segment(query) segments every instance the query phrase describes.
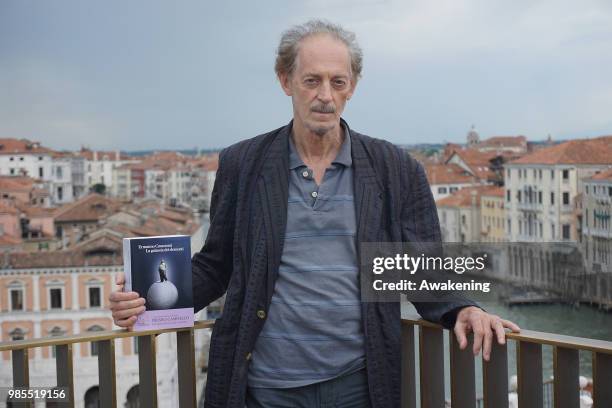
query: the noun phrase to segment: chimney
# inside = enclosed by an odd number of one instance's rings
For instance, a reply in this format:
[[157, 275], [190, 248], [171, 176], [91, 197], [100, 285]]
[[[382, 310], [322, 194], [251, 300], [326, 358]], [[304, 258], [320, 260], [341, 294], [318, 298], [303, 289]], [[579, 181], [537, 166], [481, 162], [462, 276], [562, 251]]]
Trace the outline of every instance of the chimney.
[[93, 161], [97, 161], [97, 151], [94, 150], [93, 153]]
[[121, 151], [117, 150], [115, 152], [115, 160], [118, 161], [120, 160], [120, 152]]

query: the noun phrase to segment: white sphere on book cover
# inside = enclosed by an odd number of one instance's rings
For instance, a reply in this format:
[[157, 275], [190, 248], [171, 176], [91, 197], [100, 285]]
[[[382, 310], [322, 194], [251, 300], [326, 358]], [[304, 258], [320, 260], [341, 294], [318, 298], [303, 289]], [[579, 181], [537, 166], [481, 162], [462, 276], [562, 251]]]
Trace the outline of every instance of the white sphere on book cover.
[[169, 309], [174, 306], [178, 299], [178, 291], [175, 285], [168, 280], [162, 282], [158, 281], [152, 284], [148, 290], [147, 295], [147, 309], [154, 310]]

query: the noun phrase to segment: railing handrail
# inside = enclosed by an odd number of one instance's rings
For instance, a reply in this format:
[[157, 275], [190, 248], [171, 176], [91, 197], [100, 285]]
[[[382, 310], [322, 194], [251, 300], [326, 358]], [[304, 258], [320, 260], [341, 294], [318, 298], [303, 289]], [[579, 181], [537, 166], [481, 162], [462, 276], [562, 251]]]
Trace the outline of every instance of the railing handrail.
[[[562, 347], [608, 354], [612, 354], [612, 342], [603, 340], [591, 339], [537, 331], [521, 329], [521, 333], [506, 332], [506, 338], [513, 340]], [[433, 323], [423, 319], [416, 315], [410, 315], [402, 319], [402, 324], [409, 324], [427, 327], [443, 329], [441, 325]]]
[[[52, 346], [57, 345], [100, 341], [118, 338], [136, 337], [154, 334], [168, 333], [191, 329], [189, 328], [174, 328], [172, 329], [162, 329], [143, 331], [129, 331], [122, 329], [81, 333], [73, 335], [41, 338], [4, 342], [0, 342], [0, 352], [38, 347]], [[507, 339], [589, 351], [607, 354], [612, 354], [612, 341], [599, 340], [523, 329], [520, 333], [506, 332]], [[443, 329], [441, 325], [425, 320], [416, 315], [409, 315], [402, 319], [402, 324], [411, 324], [426, 327]], [[194, 330], [213, 328], [214, 320], [202, 320], [194, 322]]]
[[[0, 342], [0, 351], [7, 351], [40, 347], [69, 344], [100, 341], [119, 338], [134, 337], [166, 333], [173, 333], [179, 331], [191, 330], [191, 327], [181, 328], [161, 329], [142, 331], [130, 331], [123, 329], [119, 329], [102, 331], [88, 332], [65, 336], [61, 336], [32, 339], [4, 342]], [[212, 328], [214, 324], [214, 320], [203, 320], [199, 321], [195, 321], [193, 329], [199, 330], [200, 329]]]

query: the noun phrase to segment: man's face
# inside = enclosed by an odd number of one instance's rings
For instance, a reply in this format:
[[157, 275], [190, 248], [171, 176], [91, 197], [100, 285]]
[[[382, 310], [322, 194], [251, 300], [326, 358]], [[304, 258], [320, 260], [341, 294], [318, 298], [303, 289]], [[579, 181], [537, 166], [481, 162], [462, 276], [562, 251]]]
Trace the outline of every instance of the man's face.
[[281, 75], [279, 79], [286, 94], [292, 97], [294, 120], [301, 123], [307, 129], [320, 136], [324, 135], [338, 126], [340, 118], [347, 100], [352, 96], [357, 82], [352, 79], [349, 52], [344, 43], [326, 34], [321, 34], [306, 38], [300, 42], [299, 49], [294, 70], [290, 75]]

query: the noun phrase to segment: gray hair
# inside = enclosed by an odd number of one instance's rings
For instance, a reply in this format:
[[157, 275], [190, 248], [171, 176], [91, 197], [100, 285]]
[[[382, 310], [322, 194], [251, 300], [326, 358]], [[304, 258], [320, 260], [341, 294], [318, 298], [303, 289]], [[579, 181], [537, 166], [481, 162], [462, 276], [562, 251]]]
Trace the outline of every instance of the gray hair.
[[339, 25], [323, 20], [311, 20], [303, 24], [294, 26], [287, 30], [283, 33], [277, 51], [277, 55], [275, 65], [275, 70], [277, 75], [285, 74], [289, 75], [294, 71], [296, 58], [298, 53], [299, 43], [304, 39], [311, 36], [319, 34], [328, 34], [344, 43], [348, 49], [351, 62], [351, 71], [354, 79], [357, 80], [361, 77], [363, 55], [362, 51], [356, 40], [355, 33], [346, 30]]

